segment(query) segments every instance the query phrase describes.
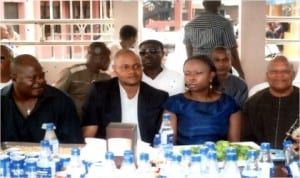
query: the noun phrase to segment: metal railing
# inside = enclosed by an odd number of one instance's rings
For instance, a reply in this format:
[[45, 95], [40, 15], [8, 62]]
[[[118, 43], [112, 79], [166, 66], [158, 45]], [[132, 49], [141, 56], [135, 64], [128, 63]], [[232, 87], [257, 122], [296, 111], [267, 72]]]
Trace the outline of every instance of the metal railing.
[[[61, 54], [62, 58], [72, 58], [77, 56], [79, 58], [83, 58], [85, 54], [84, 47], [88, 46], [92, 42], [96, 41], [100, 41], [106, 43], [111, 43], [114, 39], [114, 19], [108, 18], [110, 19], [39, 19], [35, 20], [15, 19], [10, 19], [0, 20], [0, 24], [11, 25], [16, 25], [19, 27], [21, 34], [21, 39], [18, 41], [4, 41], [0, 42], [1, 44], [5, 44], [9, 45], [11, 44], [25, 48], [26, 47], [25, 51], [29, 51], [28, 48], [32, 51], [36, 51], [35, 55], [40, 58], [61, 58], [54, 55], [61, 52], [55, 52], [55, 48], [62, 45], [62, 48], [69, 48], [66, 50], [61, 50], [67, 54]], [[47, 49], [43, 48], [46, 52], [51, 50], [52, 51], [50, 56], [43, 57], [43, 53], [39, 52], [38, 46], [47, 46]], [[46, 33], [46, 27], [50, 28], [50, 33]], [[58, 31], [55, 30], [56, 27], [60, 27]], [[79, 46], [79, 50], [77, 46]]]

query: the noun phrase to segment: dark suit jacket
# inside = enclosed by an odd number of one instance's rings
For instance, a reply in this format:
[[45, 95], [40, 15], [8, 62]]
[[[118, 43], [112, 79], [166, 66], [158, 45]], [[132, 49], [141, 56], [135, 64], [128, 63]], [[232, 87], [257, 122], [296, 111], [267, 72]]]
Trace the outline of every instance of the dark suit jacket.
[[[106, 126], [111, 122], [121, 122], [121, 102], [120, 91], [117, 77], [109, 80], [105, 81], [99, 81], [93, 83], [90, 91], [84, 103], [83, 108], [83, 112], [82, 117], [83, 121], [82, 126], [97, 125], [99, 126], [98, 131], [96, 137], [101, 138], [106, 138]], [[141, 82], [138, 99], [138, 126], [140, 130], [141, 138], [144, 142], [152, 143], [154, 136], [158, 131], [160, 127], [161, 123], [161, 117], [163, 110], [162, 105], [168, 97], [168, 94], [165, 92], [154, 88], [143, 82]]]

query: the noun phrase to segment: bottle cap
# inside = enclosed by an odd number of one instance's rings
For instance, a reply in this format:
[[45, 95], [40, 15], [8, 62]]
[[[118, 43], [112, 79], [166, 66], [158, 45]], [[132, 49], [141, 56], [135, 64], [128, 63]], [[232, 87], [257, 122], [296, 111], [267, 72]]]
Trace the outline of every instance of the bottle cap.
[[132, 164], [134, 161], [133, 154], [124, 154], [123, 158], [123, 162], [126, 163]]
[[211, 141], [206, 141], [205, 144], [208, 148], [210, 150], [215, 150], [215, 143]]
[[147, 153], [142, 153], [144, 152], [140, 153], [140, 160], [143, 161], [147, 161], [145, 162], [149, 161], [149, 154]]
[[268, 142], [262, 142], [260, 146], [261, 150], [264, 151], [269, 151], [270, 149], [270, 143]]
[[204, 145], [201, 145], [199, 151], [199, 153], [203, 155], [207, 155], [208, 151], [208, 147]]
[[164, 154], [164, 157], [167, 159], [172, 159], [173, 153], [172, 151], [168, 150], [166, 150]]
[[195, 154], [197, 155], [192, 155], [191, 157], [191, 161], [194, 162], [201, 162], [201, 158], [200, 154]]
[[71, 155], [75, 156], [79, 156], [80, 154], [80, 149], [78, 148], [72, 148], [71, 153]]
[[208, 155], [207, 156], [209, 160], [215, 160], [216, 161], [217, 160], [217, 156], [216, 151], [210, 150], [209, 152], [208, 150]]
[[155, 134], [155, 136], [153, 140], [153, 145], [154, 147], [160, 145], [161, 143], [161, 139], [159, 134]]
[[108, 160], [114, 160], [114, 156], [113, 152], [109, 151], [105, 153], [105, 159]]
[[171, 116], [169, 113], [164, 113], [163, 116], [163, 120], [170, 120]]
[[177, 154], [173, 155], [172, 160], [175, 162], [179, 162], [180, 163], [182, 159], [181, 155], [175, 155]]
[[286, 148], [290, 147], [291, 144], [292, 146], [292, 141], [290, 140], [285, 140], [283, 143], [284, 148]]
[[43, 123], [42, 125], [42, 129], [49, 130], [55, 130], [56, 128], [54, 124], [55, 123]]
[[236, 148], [232, 147], [227, 147], [226, 150], [226, 154], [231, 153], [236, 153]]
[[182, 155], [185, 156], [191, 156], [192, 152], [192, 150], [187, 148], [186, 148], [182, 150]]
[[247, 157], [248, 159], [252, 158], [256, 159], [257, 155], [257, 151], [253, 149], [249, 149], [251, 150], [248, 150]]

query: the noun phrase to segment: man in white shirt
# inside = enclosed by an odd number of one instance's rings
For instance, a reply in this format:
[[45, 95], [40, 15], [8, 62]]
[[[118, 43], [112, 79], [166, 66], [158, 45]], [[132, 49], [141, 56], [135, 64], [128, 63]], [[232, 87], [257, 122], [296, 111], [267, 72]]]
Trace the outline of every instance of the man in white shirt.
[[162, 66], [162, 62], [164, 55], [163, 49], [164, 49], [163, 45], [160, 41], [154, 40], [147, 40], [142, 42], [139, 46], [139, 53], [142, 60], [143, 68], [143, 72], [144, 72], [142, 80], [148, 84], [154, 87], [165, 91], [169, 93], [170, 96], [176, 94], [185, 92], [184, 78], [181, 74], [174, 71], [167, 69], [163, 64]]
[[110, 122], [135, 123], [138, 127], [138, 136], [143, 142], [152, 143], [154, 137], [160, 128], [162, 111], [162, 105], [169, 96], [166, 92], [156, 89], [141, 81], [142, 75], [142, 65], [140, 59], [133, 51], [126, 49], [122, 49], [115, 56], [113, 68], [117, 76], [109, 80], [94, 82], [83, 106], [83, 117], [82, 128], [84, 137], [91, 137], [106, 138], [106, 127]]

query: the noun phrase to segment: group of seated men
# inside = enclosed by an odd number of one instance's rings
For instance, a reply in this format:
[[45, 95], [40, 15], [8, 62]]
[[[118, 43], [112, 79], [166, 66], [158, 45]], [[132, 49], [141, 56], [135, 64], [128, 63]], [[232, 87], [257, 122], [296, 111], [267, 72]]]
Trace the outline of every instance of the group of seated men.
[[[138, 138], [145, 142], [151, 143], [161, 124], [162, 106], [168, 97], [185, 91], [184, 76], [168, 69], [162, 63], [164, 52], [162, 43], [156, 40], [147, 40], [139, 44], [139, 54], [129, 49], [121, 49], [114, 55], [112, 68], [116, 76], [112, 77], [105, 73], [111, 62], [111, 53], [108, 47], [102, 42], [95, 42], [89, 45], [87, 52], [87, 59], [86, 63], [73, 66], [63, 70], [54, 87], [46, 83], [43, 68], [36, 57], [26, 54], [19, 55], [10, 61], [10, 71], [11, 83], [1, 89], [1, 141], [39, 142], [44, 136], [44, 130], [40, 129], [44, 122], [53, 122], [56, 127], [56, 134], [61, 143], [83, 143], [83, 137], [106, 138], [105, 128], [111, 122], [122, 122], [137, 123]], [[220, 92], [224, 92], [234, 98], [243, 111], [242, 128], [242, 139], [259, 143], [265, 141], [271, 142], [273, 147], [280, 148], [286, 133], [299, 116], [299, 88], [292, 85], [295, 74], [295, 70], [286, 57], [278, 56], [269, 63], [266, 74], [269, 87], [248, 98], [248, 89], [245, 81], [231, 74], [231, 57], [226, 48], [218, 47], [213, 50], [211, 57], [217, 69], [217, 75], [221, 82]], [[3, 67], [2, 63], [10, 57], [3, 52], [10, 49], [1, 47], [1, 72]]]

